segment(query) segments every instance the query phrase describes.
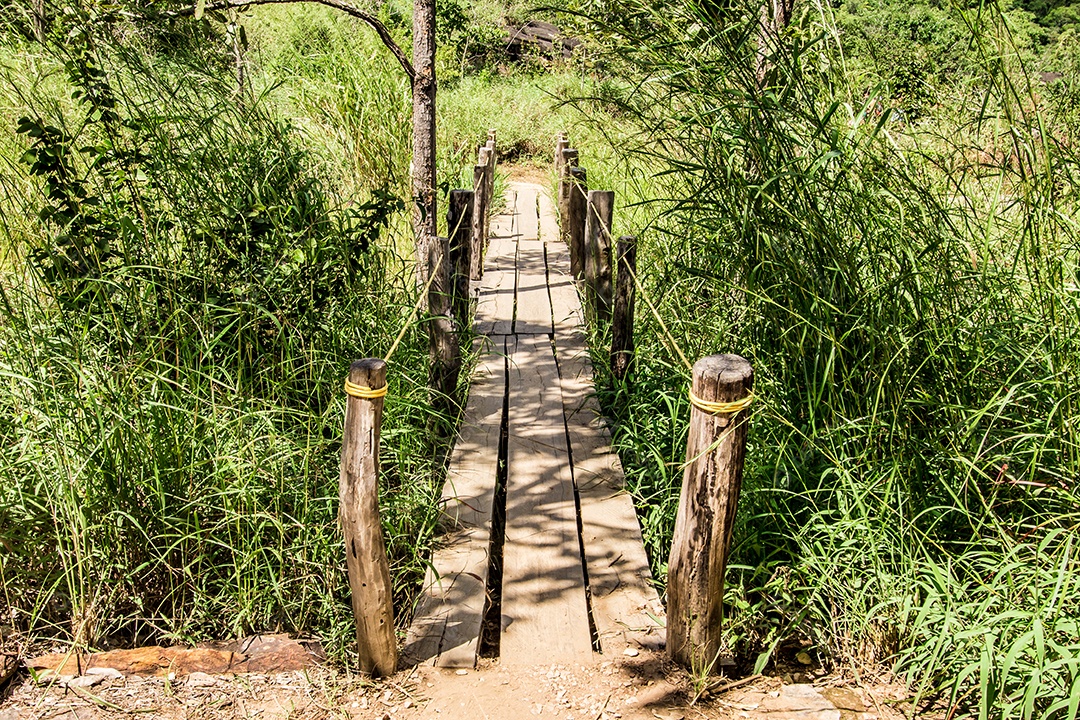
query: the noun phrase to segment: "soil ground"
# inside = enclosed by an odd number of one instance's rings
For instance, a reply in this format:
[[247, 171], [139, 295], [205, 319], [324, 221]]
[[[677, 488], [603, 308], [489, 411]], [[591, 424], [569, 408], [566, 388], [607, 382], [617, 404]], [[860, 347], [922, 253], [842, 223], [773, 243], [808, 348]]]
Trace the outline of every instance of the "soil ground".
[[590, 666], [506, 667], [493, 660], [470, 672], [419, 667], [376, 682], [326, 667], [276, 674], [211, 675], [196, 673], [182, 677], [143, 678], [89, 675], [39, 684], [23, 672], [0, 698], [0, 720], [99, 720], [123, 717], [218, 720], [244, 718], [303, 720], [321, 718], [388, 720], [450, 719], [455, 720], [508, 720], [539, 718], [566, 720], [690, 720], [728, 718], [743, 720], [899, 720], [904, 715], [895, 703], [904, 697], [900, 686], [879, 685], [862, 688], [840, 678], [820, 676], [812, 683], [786, 684], [782, 678], [758, 677], [735, 687], [725, 679], [713, 679], [713, 689], [691, 703], [695, 690], [691, 677], [668, 664], [662, 655], [643, 652], [638, 656], [606, 660]]

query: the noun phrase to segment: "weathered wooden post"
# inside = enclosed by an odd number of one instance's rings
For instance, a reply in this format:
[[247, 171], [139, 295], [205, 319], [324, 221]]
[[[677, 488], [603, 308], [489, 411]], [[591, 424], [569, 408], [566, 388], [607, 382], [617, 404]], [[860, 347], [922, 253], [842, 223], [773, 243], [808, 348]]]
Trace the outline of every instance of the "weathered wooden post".
[[562, 153], [562, 159], [558, 184], [558, 198], [557, 198], [559, 217], [561, 228], [561, 239], [569, 245], [569, 227], [568, 223], [570, 190], [571, 184], [570, 169], [578, 165], [578, 151], [574, 149], [565, 149]]
[[586, 169], [578, 167], [569, 167], [570, 178], [565, 228], [571, 263], [571, 272], [575, 279], [582, 280], [584, 273], [585, 234], [587, 217], [587, 200], [588, 190]]
[[471, 264], [470, 276], [472, 280], [481, 280], [483, 272], [483, 262], [486, 239], [484, 235], [485, 222], [488, 212], [486, 189], [486, 165], [478, 164], [474, 166], [473, 179], [473, 195], [474, 201], [471, 219], [471, 239], [472, 247], [470, 256]]
[[449, 197], [448, 210], [448, 227], [451, 274], [451, 286], [453, 290], [452, 307], [458, 329], [466, 327], [469, 321], [470, 287], [472, 265], [471, 261], [472, 239], [472, 215], [474, 200], [473, 192], [466, 190], [452, 190]]
[[561, 181], [563, 174], [563, 166], [564, 160], [563, 155], [563, 151], [569, 147], [569, 142], [566, 133], [560, 132], [557, 137], [556, 147], [553, 164], [555, 172], [555, 176]]
[[612, 299], [611, 240], [614, 198], [614, 191], [589, 190], [587, 197], [587, 214], [585, 226], [583, 255], [587, 294], [594, 318], [602, 324], [610, 320]]
[[724, 577], [743, 471], [749, 414], [745, 411], [752, 399], [753, 372], [749, 362], [740, 356], [727, 354], [704, 357], [694, 365], [690, 397], [692, 406], [683, 484], [669, 561], [667, 623], [667, 652], [672, 659], [696, 672], [711, 671], [717, 662], [721, 646], [721, 626]]
[[637, 242], [635, 236], [621, 236], [617, 242], [616, 263], [617, 269], [612, 321], [612, 344], [610, 356], [611, 370], [614, 376], [621, 380], [625, 378], [631, 367], [634, 356], [634, 308], [636, 297], [636, 264]]
[[498, 163], [498, 158], [496, 138], [496, 131], [493, 129], [488, 131], [488, 138], [486, 145], [490, 153], [489, 162], [489, 175], [488, 179], [489, 185], [489, 196], [493, 196], [494, 191], [495, 173]]
[[385, 395], [387, 390], [386, 361], [370, 358], [354, 362], [351, 366], [345, 388], [348, 395], [341, 455], [339, 487], [339, 517], [344, 535], [352, 607], [355, 621], [360, 671], [377, 676], [388, 676], [396, 672], [397, 654], [390, 576], [379, 512], [378, 498], [380, 437]]
[[434, 391], [432, 400], [435, 407], [448, 413], [453, 411], [461, 362], [458, 334], [453, 320], [451, 270], [449, 260], [449, 242], [447, 238], [436, 237], [429, 238], [427, 264], [429, 283], [428, 291], [429, 355], [429, 385]]
[[480, 147], [479, 154], [479, 162], [484, 168], [484, 185], [485, 211], [482, 217], [483, 225], [482, 235], [484, 248], [486, 249], [490, 236], [490, 211], [493, 200], [495, 160], [494, 152], [490, 145]]

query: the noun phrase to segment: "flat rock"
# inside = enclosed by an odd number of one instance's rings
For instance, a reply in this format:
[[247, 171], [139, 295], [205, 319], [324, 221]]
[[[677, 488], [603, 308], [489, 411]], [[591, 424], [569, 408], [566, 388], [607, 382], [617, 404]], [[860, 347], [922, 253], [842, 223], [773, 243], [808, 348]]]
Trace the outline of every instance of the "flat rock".
[[119, 676], [142, 676], [161, 677], [172, 675], [179, 677], [197, 673], [209, 675], [251, 673], [276, 673], [300, 670], [316, 665], [322, 659], [321, 648], [314, 648], [283, 635], [269, 635], [250, 638], [230, 643], [192, 648], [169, 647], [165, 648], [156, 646], [89, 654], [49, 654], [27, 661], [27, 666], [43, 676], [84, 676], [96, 672], [102, 677], [112, 672]]

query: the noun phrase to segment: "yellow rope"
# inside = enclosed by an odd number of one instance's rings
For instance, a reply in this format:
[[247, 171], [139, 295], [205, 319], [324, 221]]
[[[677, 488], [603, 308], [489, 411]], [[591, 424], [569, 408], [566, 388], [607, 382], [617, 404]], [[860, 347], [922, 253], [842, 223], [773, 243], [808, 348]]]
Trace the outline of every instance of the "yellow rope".
[[706, 413], [713, 415], [737, 413], [747, 409], [751, 404], [754, 398], [753, 393], [739, 400], [730, 402], [716, 402], [704, 400], [696, 395], [691, 388], [689, 392], [690, 401], [693, 406]]
[[350, 396], [363, 399], [374, 399], [386, 397], [388, 390], [388, 384], [378, 389], [373, 389], [367, 386], [355, 384], [346, 379], [344, 384], [345, 392]]

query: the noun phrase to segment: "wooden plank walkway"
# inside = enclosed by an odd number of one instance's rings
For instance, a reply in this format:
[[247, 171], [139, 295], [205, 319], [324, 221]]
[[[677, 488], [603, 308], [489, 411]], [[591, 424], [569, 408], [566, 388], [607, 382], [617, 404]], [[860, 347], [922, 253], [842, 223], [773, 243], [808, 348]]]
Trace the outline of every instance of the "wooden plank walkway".
[[506, 212], [493, 218], [483, 280], [475, 286], [479, 360], [442, 496], [444, 537], [432, 559], [401, 658], [405, 665], [427, 664], [460, 668], [474, 667], [482, 645], [497, 648], [501, 664], [542, 665], [585, 662], [632, 648], [660, 649], [663, 643], [663, 609], [652, 583], [634, 507], [624, 487], [623, 471], [592, 393], [592, 371], [583, 328], [583, 314], [565, 243], [560, 242], [554, 205], [541, 185], [512, 182], [506, 194]]

